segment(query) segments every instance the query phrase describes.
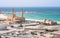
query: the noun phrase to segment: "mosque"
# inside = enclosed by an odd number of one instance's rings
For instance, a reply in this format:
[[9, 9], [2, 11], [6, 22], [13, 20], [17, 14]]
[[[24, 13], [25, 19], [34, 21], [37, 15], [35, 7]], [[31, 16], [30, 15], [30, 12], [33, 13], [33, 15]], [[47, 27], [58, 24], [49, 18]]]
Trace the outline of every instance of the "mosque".
[[12, 15], [8, 17], [7, 18], [4, 22], [8, 24], [10, 23], [19, 22], [17, 21], [22, 22], [26, 21], [24, 20], [26, 19], [22, 16], [24, 15], [23, 8], [22, 9], [21, 16], [16, 16], [15, 11], [14, 13], [14, 8], [12, 8]]

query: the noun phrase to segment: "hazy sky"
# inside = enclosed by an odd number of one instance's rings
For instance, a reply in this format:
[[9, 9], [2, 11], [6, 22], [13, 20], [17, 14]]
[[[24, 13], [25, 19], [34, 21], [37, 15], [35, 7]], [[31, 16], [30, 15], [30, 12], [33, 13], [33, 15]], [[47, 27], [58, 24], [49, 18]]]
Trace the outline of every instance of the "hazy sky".
[[50, 6], [54, 7], [58, 6], [56, 7], [60, 7], [60, 0], [0, 0], [0, 7], [50, 7]]

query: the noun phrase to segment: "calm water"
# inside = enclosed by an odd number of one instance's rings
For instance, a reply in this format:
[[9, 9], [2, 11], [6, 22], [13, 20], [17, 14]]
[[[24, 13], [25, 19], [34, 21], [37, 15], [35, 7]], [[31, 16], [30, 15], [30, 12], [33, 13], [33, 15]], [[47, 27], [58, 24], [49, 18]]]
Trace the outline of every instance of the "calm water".
[[[33, 19], [42, 20], [46, 18], [47, 19], [54, 20], [55, 21], [59, 21], [60, 23], [60, 7], [24, 7], [24, 12], [26, 13], [30, 13], [30, 12], [34, 14], [24, 14], [25, 19], [26, 18]], [[0, 12], [3, 12], [1, 11], [6, 12], [11, 12], [12, 10], [12, 8], [10, 7], [0, 7]], [[15, 7], [14, 10], [15, 8], [15, 12], [21, 12], [21, 7]], [[17, 14], [17, 16], [20, 16], [20, 14]], [[9, 16], [10, 16], [10, 14], [6, 15]]]

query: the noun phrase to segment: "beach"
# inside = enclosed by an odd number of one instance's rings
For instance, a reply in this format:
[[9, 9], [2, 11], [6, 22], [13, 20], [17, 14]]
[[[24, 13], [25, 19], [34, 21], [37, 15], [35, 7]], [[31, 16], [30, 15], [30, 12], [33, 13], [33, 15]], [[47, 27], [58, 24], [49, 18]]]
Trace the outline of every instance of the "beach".
[[39, 20], [33, 19], [26, 19], [26, 20], [37, 21], [43, 22], [43, 20]]
[[[36, 21], [43, 22], [43, 20], [39, 20], [33, 19], [27, 19], [25, 20]], [[60, 22], [56, 22], [59, 24], [60, 24]]]

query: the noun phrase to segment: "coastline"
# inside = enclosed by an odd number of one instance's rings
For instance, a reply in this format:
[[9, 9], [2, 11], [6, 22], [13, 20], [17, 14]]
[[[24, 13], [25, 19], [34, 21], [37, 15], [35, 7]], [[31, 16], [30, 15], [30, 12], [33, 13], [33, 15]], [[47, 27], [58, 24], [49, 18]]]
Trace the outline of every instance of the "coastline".
[[[37, 21], [43, 22], [43, 20], [31, 19], [26, 19], [26, 20]], [[59, 24], [60, 24], [60, 22], [56, 22]]]
[[26, 20], [37, 21], [43, 22], [43, 20], [39, 20], [33, 19], [26, 19]]

